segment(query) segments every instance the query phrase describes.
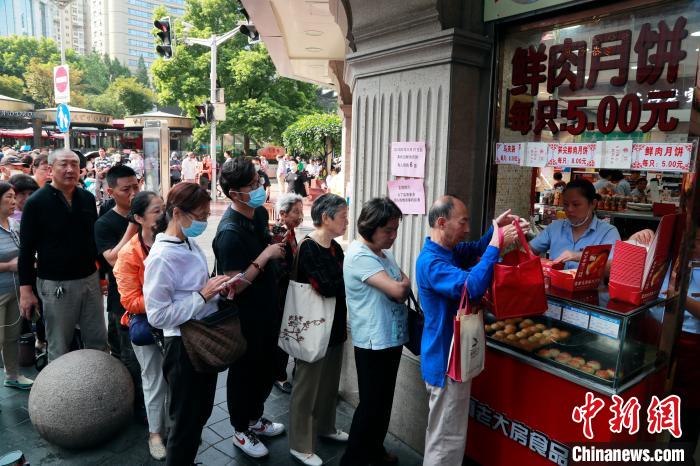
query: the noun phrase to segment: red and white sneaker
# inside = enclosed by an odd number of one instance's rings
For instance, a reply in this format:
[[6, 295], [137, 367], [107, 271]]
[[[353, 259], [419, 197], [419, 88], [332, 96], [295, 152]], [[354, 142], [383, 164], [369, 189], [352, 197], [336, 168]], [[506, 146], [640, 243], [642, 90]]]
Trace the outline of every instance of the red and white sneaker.
[[263, 417], [261, 417], [256, 423], [249, 426], [249, 430], [259, 436], [264, 436], [271, 437], [276, 436], [282, 434], [285, 430], [284, 424], [278, 423], [273, 422]]
[[244, 432], [235, 431], [232, 439], [233, 445], [239, 448], [247, 455], [254, 458], [258, 458], [266, 456], [269, 452], [265, 445], [263, 444], [251, 430], [248, 430]]

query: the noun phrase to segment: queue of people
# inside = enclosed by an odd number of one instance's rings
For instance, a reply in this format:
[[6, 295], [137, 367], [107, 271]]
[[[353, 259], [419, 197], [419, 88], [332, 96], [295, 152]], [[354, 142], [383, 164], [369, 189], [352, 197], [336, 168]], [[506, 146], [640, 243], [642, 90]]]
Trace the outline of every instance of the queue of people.
[[[103, 174], [107, 192], [116, 203], [98, 219], [94, 196], [79, 186], [80, 160], [72, 151], [59, 149], [46, 158], [52, 181], [42, 186], [15, 173], [15, 184], [0, 182], [0, 340], [7, 387], [30, 389], [32, 381], [20, 374], [16, 362], [17, 323], [41, 311], [45, 321], [50, 362], [69, 351], [78, 324], [83, 347], [109, 351], [127, 365], [139, 393], [136, 409], [143, 409], [148, 422], [148, 446], [152, 457], [169, 465], [194, 463], [204, 426], [213, 409], [217, 373], [196, 371], [182, 337], [181, 326], [192, 320], [202, 320], [223, 308], [234, 309], [248, 348], [228, 369], [226, 392], [234, 445], [249, 457], [260, 458], [270, 454], [262, 439], [288, 433], [290, 455], [304, 465], [322, 465], [317, 438], [347, 443], [342, 465], [397, 464], [398, 458], [383, 447], [388, 429], [402, 348], [408, 339], [406, 300], [411, 290], [410, 270], [402, 271], [391, 251], [402, 219], [401, 210], [389, 198], [373, 198], [363, 206], [357, 221], [358, 234], [345, 253], [336, 239], [347, 233], [348, 207], [344, 198], [330, 192], [317, 198], [310, 209], [314, 230], [298, 242], [295, 230], [303, 220], [302, 197], [291, 192], [278, 197], [279, 220], [270, 231], [268, 214], [263, 205], [269, 197], [263, 170], [248, 158], [232, 158], [223, 165], [219, 184], [231, 203], [220, 222], [212, 246], [217, 263], [211, 276], [203, 249], [195, 240], [207, 229], [211, 206], [207, 190], [187, 178], [174, 186], [163, 201], [156, 193], [141, 191], [136, 172], [127, 165], [113, 165]], [[424, 465], [456, 465], [462, 463], [467, 433], [465, 414], [469, 408], [471, 382], [457, 382], [446, 376], [455, 313], [464, 287], [471, 302], [478, 303], [491, 284], [494, 266], [518, 237], [514, 221], [528, 231], [528, 223], [507, 211], [497, 217], [479, 240], [468, 243], [470, 215], [463, 201], [444, 195], [428, 209], [429, 232], [415, 265], [415, 280], [426, 319], [422, 340], [421, 371], [429, 399]], [[575, 179], [561, 188], [566, 219], [556, 221], [529, 242], [532, 249], [572, 268], [580, 259], [584, 246], [615, 243], [620, 237], [615, 227], [598, 220], [595, 213], [599, 196], [591, 182]], [[319, 296], [336, 298], [324, 355], [311, 363], [297, 358], [292, 382], [287, 379], [288, 355], [277, 346], [288, 283], [293, 275], [296, 282], [309, 285]], [[347, 434], [336, 426], [336, 406], [348, 326], [351, 332], [360, 401]], [[291, 393], [289, 426], [267, 419], [264, 404], [274, 386]], [[107, 301], [108, 327], [104, 321], [102, 293], [96, 265], [108, 276]], [[697, 334], [697, 307], [692, 299], [687, 305], [689, 333]], [[629, 239], [641, 243], [650, 243], [652, 233], [643, 230]], [[20, 206], [21, 224], [12, 217]], [[697, 347], [696, 339], [688, 337], [689, 345]]]

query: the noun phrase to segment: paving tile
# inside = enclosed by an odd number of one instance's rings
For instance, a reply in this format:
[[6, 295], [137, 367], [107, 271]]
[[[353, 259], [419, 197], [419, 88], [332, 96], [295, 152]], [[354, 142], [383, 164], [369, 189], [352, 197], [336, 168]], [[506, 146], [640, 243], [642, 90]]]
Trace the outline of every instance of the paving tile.
[[208, 445], [212, 445], [217, 443], [221, 441], [222, 437], [220, 436], [208, 427], [204, 427], [202, 434], [202, 441]]
[[201, 454], [197, 456], [195, 461], [207, 466], [215, 466], [234, 465], [236, 464], [233, 459], [215, 448], [209, 448]]
[[225, 385], [222, 387], [217, 389], [215, 393], [214, 404], [217, 405], [227, 400], [226, 388]]
[[288, 411], [289, 409], [289, 399], [280, 397], [273, 399], [269, 398], [265, 403], [264, 414], [267, 418], [271, 418], [276, 417]]
[[222, 409], [218, 406], [214, 406], [211, 415], [207, 421], [205, 425], [208, 426], [224, 419], [228, 419], [229, 415], [227, 411]]
[[228, 370], [225, 371], [220, 373], [219, 372], [217, 379], [217, 386], [216, 384], [217, 389], [221, 388], [226, 386], [228, 374]]
[[232, 437], [234, 432], [234, 429], [230, 422], [228, 418], [208, 426], [210, 429], [222, 438], [225, 439]]

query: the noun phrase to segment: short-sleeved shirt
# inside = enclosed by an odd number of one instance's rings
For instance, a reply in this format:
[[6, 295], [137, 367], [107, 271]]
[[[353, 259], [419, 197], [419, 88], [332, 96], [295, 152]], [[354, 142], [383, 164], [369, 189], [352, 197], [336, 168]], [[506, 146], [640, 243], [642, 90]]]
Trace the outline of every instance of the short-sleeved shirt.
[[[19, 256], [19, 225], [14, 219], [9, 218], [9, 229], [6, 229], [0, 225], [0, 262], [4, 263], [11, 261]], [[16, 277], [14, 272], [8, 271], [0, 273], [0, 294], [15, 292], [19, 286], [19, 281]]]
[[[609, 244], [614, 245], [616, 241], [621, 239], [618, 230], [612, 225], [608, 223], [600, 221], [596, 216], [594, 211], [593, 219], [585, 233], [576, 241], [573, 240], [573, 229], [569, 220], [557, 220], [553, 222], [535, 238], [529, 243], [530, 247], [537, 253], [543, 253], [548, 251], [550, 259], [555, 259], [568, 250], [575, 252], [581, 252], [586, 246]], [[578, 262], [570, 261], [565, 264], [566, 269], [574, 269], [578, 267]], [[612, 258], [612, 250], [609, 258]]]
[[403, 345], [408, 340], [407, 321], [407, 309], [405, 304], [395, 302], [379, 289], [367, 283], [368, 279], [380, 272], [384, 271], [393, 279], [399, 282], [402, 278], [401, 271], [390, 251], [386, 250], [382, 251], [385, 257], [381, 257], [372, 252], [363, 242], [356, 240], [351, 243], [346, 254], [343, 269], [345, 284], [346, 298], [353, 343], [356, 347], [367, 349], [379, 350]]
[[107, 212], [99, 218], [95, 224], [95, 241], [101, 268], [108, 274], [108, 285], [107, 308], [108, 312], [116, 313], [120, 316], [125, 312], [121, 302], [116, 281], [111, 267], [104, 258], [104, 252], [113, 248], [120, 242], [128, 227], [128, 220], [112, 209]]
[[[696, 317], [686, 309], [683, 316], [682, 331], [688, 333], [697, 335], [700, 334], [700, 319]], [[698, 298], [692, 296], [693, 294], [700, 293], [700, 269], [692, 268], [688, 284], [688, 299], [693, 299], [697, 300]], [[664, 307], [657, 306], [651, 309], [652, 316], [660, 322], [663, 322], [664, 312]], [[668, 290], [671, 271], [669, 267], [664, 281], [661, 287], [661, 295], [666, 295], [665, 290]]]

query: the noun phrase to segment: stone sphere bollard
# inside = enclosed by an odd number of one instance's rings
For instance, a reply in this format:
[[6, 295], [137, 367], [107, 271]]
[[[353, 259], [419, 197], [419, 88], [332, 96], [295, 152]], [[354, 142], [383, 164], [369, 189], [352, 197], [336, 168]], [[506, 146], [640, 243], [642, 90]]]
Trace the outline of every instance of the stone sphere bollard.
[[51, 362], [37, 377], [31, 390], [28, 401], [28, 409], [31, 422], [42, 437], [50, 442], [66, 448], [78, 449], [93, 446], [111, 438], [132, 419], [134, 396], [134, 386], [128, 371], [122, 363], [107, 353], [89, 349], [85, 349], [68, 353]]

